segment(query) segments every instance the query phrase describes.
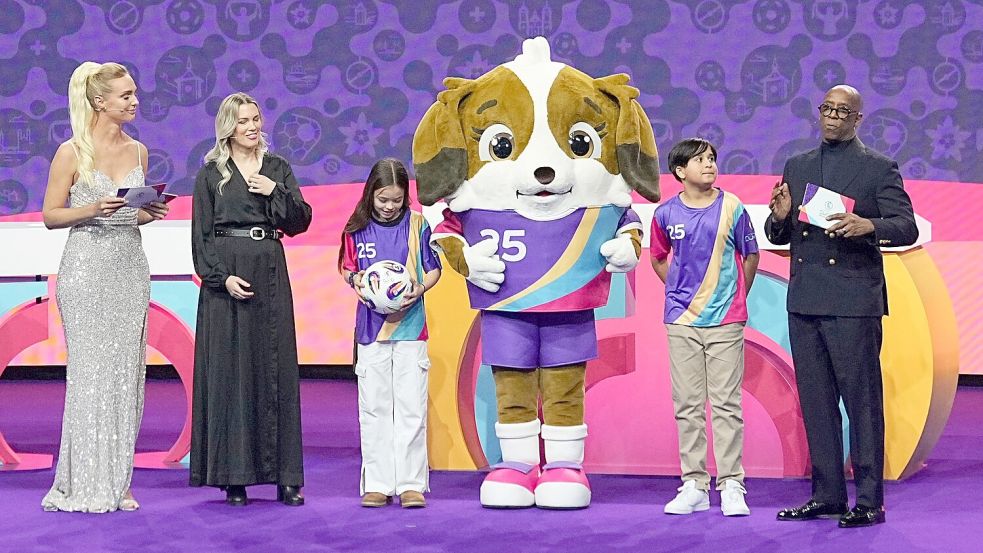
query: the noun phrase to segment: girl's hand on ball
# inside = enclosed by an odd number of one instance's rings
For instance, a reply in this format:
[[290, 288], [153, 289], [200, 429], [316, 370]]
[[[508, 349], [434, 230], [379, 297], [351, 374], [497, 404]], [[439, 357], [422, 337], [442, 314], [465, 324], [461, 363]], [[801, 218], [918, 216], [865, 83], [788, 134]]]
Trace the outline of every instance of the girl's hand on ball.
[[366, 304], [366, 300], [363, 294], [365, 287], [363, 280], [364, 271], [360, 271], [355, 273], [352, 279], [353, 288], [358, 298], [361, 303]]
[[403, 297], [403, 301], [400, 307], [401, 310], [407, 308], [416, 302], [423, 294], [425, 290], [424, 286], [418, 282], [414, 281], [411, 281], [411, 289]]

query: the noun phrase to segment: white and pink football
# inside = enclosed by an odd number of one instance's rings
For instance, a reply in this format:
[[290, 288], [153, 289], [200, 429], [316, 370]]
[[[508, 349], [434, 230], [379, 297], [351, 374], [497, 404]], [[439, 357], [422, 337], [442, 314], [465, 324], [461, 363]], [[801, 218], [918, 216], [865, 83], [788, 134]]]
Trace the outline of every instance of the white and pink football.
[[383, 260], [370, 265], [365, 271], [362, 277], [363, 288], [362, 295], [368, 302], [369, 308], [381, 314], [390, 314], [399, 310], [402, 303], [404, 295], [412, 289], [411, 277], [405, 266], [395, 261]]

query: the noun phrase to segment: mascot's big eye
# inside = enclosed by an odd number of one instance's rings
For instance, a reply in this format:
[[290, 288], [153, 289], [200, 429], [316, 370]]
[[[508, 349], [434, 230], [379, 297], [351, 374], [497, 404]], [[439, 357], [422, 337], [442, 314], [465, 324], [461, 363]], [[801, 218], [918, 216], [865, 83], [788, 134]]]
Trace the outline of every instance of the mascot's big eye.
[[571, 150], [576, 157], [588, 157], [592, 152], [595, 145], [588, 134], [582, 131], [576, 131], [570, 134], [569, 142]]
[[511, 154], [513, 149], [512, 138], [509, 134], [501, 133], [492, 138], [490, 145], [490, 152], [492, 156], [501, 159], [507, 159]]
[[483, 130], [474, 129], [476, 133], [480, 131], [478, 150], [479, 158], [483, 161], [496, 161], [508, 159], [512, 156], [515, 148], [514, 136], [511, 130], [507, 126], [500, 124], [494, 124]]
[[601, 139], [607, 134], [602, 132], [605, 125], [603, 122], [597, 129], [584, 122], [578, 122], [571, 127], [569, 134], [569, 147], [574, 156], [578, 158], [587, 158], [596, 159], [600, 157], [602, 146]]

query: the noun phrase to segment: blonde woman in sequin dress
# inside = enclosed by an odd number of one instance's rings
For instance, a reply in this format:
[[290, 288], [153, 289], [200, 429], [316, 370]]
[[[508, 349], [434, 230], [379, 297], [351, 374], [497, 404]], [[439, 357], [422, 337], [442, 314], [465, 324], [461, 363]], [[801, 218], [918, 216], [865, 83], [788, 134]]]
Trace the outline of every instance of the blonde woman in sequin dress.
[[150, 293], [149, 269], [137, 225], [163, 218], [169, 209], [163, 203], [153, 203], [142, 209], [130, 207], [115, 195], [118, 187], [143, 186], [148, 156], [147, 148], [123, 132], [122, 126], [134, 119], [138, 105], [135, 82], [120, 64], [85, 62], [74, 71], [69, 86], [69, 108], [73, 137], [59, 147], [52, 161], [43, 207], [43, 221], [48, 228], [70, 228], [56, 283], [57, 302], [63, 321], [67, 347], [66, 396], [60, 449], [54, 483], [41, 504], [46, 511], [107, 512], [139, 508], [130, 490], [135, 441], [143, 413], [147, 313]]

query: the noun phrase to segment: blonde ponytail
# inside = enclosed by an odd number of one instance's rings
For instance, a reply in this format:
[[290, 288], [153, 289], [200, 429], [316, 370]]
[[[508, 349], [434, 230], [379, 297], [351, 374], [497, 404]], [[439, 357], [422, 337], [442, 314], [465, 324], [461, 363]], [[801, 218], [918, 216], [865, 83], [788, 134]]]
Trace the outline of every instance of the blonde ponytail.
[[71, 142], [75, 149], [78, 159], [79, 181], [90, 180], [94, 166], [95, 149], [92, 137], [92, 128], [96, 118], [95, 101], [96, 96], [106, 96], [111, 92], [109, 81], [128, 75], [126, 68], [119, 64], [111, 62], [102, 64], [91, 62], [83, 62], [72, 74], [68, 88], [69, 110], [72, 135]]
[[[232, 173], [228, 166], [228, 161], [231, 155], [231, 149], [229, 145], [229, 139], [234, 134], [239, 118], [239, 108], [244, 104], [255, 104], [262, 117], [262, 113], [256, 100], [244, 92], [238, 92], [225, 97], [219, 107], [215, 121], [215, 129], [216, 141], [214, 146], [205, 156], [205, 163], [215, 161], [217, 169], [222, 177], [218, 184], [218, 188], [220, 195], [225, 184], [231, 179]], [[258, 147], [261, 155], [270, 149], [265, 134], [261, 132]]]

